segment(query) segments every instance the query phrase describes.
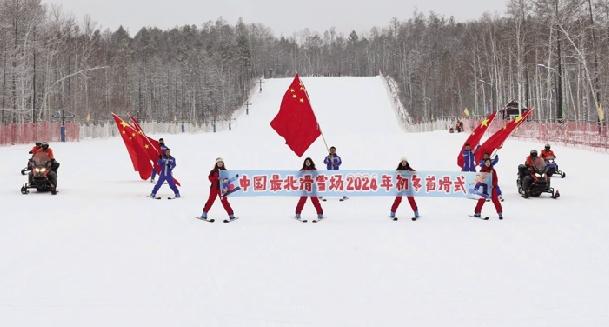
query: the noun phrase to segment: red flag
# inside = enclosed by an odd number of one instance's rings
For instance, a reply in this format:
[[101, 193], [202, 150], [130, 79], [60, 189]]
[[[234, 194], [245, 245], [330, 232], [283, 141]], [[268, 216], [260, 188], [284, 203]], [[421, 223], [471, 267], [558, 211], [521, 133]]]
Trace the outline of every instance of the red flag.
[[130, 125], [127, 123], [118, 116], [116, 114], [112, 113], [114, 119], [118, 129], [119, 133], [122, 138], [131, 160], [135, 171], [138, 171], [138, 166], [137, 157], [133, 143], [128, 133], [128, 132], [124, 129]]
[[112, 114], [131, 158], [135, 170], [139, 172], [140, 177], [144, 180], [146, 180], [151, 176], [152, 170], [148, 153], [147, 153], [144, 142], [144, 136], [138, 132], [135, 128], [122, 120], [121, 118], [114, 114]]
[[[496, 112], [490, 115], [481, 121], [478, 125], [472, 132], [468, 138], [463, 145], [461, 149], [466, 145], [464, 144], [469, 144], [473, 150], [476, 148], [484, 134], [495, 118]], [[463, 158], [460, 151], [457, 159], [457, 163], [459, 167], [463, 168], [464, 163]]]
[[[136, 131], [133, 127], [129, 127], [132, 129], [132, 135], [135, 145], [136, 153], [138, 157], [138, 171], [140, 176], [142, 180], [147, 180], [152, 174], [152, 169], [151, 160], [155, 163], [158, 159], [158, 155], [154, 154], [156, 152], [152, 148], [148, 143], [146, 136], [140, 131]], [[155, 155], [154, 159], [150, 157]]]
[[529, 116], [533, 112], [532, 108], [525, 113], [508, 122], [505, 126], [490, 137], [476, 150], [475, 154], [475, 158], [476, 162], [480, 162], [485, 152], [491, 154], [495, 151], [501, 148], [504, 143], [514, 130], [522, 124]]
[[138, 118], [132, 117], [134, 116], [129, 115], [131, 121], [131, 125], [137, 130], [135, 131], [143, 131], [143, 130], [140, 125], [137, 119]]
[[305, 88], [298, 75], [296, 75], [293, 81], [288, 89], [285, 93], [281, 103], [280, 110], [270, 124], [275, 131], [286, 140], [286, 144], [295, 152], [297, 156], [301, 157], [308, 148], [321, 134], [315, 115], [309, 101], [308, 95]]

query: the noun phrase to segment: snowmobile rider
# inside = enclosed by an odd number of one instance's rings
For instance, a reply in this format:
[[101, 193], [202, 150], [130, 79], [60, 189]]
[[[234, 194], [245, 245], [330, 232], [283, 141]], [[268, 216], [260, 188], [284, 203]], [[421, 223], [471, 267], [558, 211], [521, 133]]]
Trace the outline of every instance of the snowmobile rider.
[[[533, 181], [537, 179], [535, 173], [545, 175], [546, 171], [546, 165], [545, 160], [538, 156], [537, 150], [531, 150], [530, 153], [525, 162], [525, 166], [529, 169], [529, 175], [523, 177], [523, 188], [525, 192], [525, 197], [527, 197], [526, 192], [527, 194]], [[544, 178], [548, 179], [547, 174]]]
[[555, 154], [551, 148], [550, 144], [545, 144], [544, 150], [541, 151], [541, 156], [546, 162], [549, 160], [555, 160], [556, 158]]

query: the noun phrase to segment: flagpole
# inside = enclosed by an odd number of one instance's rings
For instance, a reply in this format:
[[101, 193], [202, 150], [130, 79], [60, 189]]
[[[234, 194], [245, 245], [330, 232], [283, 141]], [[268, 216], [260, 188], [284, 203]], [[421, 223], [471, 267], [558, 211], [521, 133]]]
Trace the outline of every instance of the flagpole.
[[319, 125], [319, 123], [317, 123], [318, 130], [319, 130], [323, 141], [325, 146], [327, 150], [327, 152], [329, 152], [329, 148], [324, 136], [324, 135]]

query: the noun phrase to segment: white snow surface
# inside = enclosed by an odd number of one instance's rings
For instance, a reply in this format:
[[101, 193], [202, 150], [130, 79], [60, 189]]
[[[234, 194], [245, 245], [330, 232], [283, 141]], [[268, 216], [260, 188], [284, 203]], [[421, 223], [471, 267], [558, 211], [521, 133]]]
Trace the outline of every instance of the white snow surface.
[[[177, 160], [175, 175], [182, 183], [182, 200], [149, 200], [152, 184], [138, 180], [121, 139], [115, 138], [51, 145], [61, 166], [59, 170], [59, 194], [19, 194], [20, 185], [26, 180], [18, 171], [26, 165], [28, 144], [0, 148], [0, 179], [0, 326], [503, 326], [609, 326], [609, 228], [607, 191], [609, 155], [554, 145], [560, 167], [567, 172], [567, 178], [552, 180], [563, 196], [556, 200], [547, 197], [525, 200], [517, 195], [515, 183], [517, 167], [532, 148], [540, 149], [541, 144], [509, 140], [500, 152], [499, 181], [505, 196], [503, 221], [497, 220], [492, 204], [486, 204], [483, 213], [492, 217], [488, 222], [470, 218], [475, 202], [467, 199], [417, 198], [422, 218], [414, 223], [406, 200], [397, 213], [403, 220], [394, 223], [387, 217], [393, 198], [353, 198], [345, 202], [322, 202], [327, 219], [318, 224], [303, 224], [292, 219], [297, 198], [235, 198], [230, 201], [240, 219], [232, 224], [211, 224], [192, 218], [200, 214], [209, 193], [208, 173], [218, 156], [223, 157], [229, 169], [299, 169], [302, 163], [269, 126], [291, 79], [270, 79], [263, 85], [264, 91], [251, 99], [250, 116], [241, 113], [230, 132], [163, 136]], [[467, 135], [439, 132], [408, 134], [401, 129], [381, 77], [371, 78], [303, 78], [327, 141], [338, 148], [346, 169], [394, 169], [404, 155], [417, 170], [456, 170], [456, 154]], [[320, 137], [307, 152], [321, 168], [326, 149]], [[218, 200], [209, 215], [221, 221], [226, 215]], [[314, 209], [308, 201], [303, 215], [313, 217]], [[166, 184], [158, 194], [172, 194]]]

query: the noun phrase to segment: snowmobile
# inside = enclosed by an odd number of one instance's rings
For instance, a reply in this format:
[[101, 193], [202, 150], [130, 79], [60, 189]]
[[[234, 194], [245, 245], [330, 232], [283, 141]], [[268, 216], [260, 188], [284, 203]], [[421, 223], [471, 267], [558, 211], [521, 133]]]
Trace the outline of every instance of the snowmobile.
[[23, 176], [28, 171], [28, 182], [21, 187], [21, 194], [29, 194], [29, 189], [35, 189], [39, 192], [46, 192], [50, 191], [54, 196], [57, 193], [56, 188], [56, 174], [53, 169], [54, 165], [53, 161], [44, 153], [36, 153], [30, 160], [27, 170], [22, 170]]
[[[532, 197], [540, 197], [544, 193], [549, 193], [553, 199], [560, 197], [559, 191], [554, 189], [551, 185], [549, 176], [546, 169], [542, 170], [535, 170], [534, 174], [531, 174], [528, 167], [521, 163], [518, 167], [517, 187], [519, 194], [525, 198]], [[528, 187], [529, 188], [525, 188], [525, 177], [529, 176], [533, 179]]]
[[550, 178], [554, 175], [558, 175], [564, 178], [566, 177], [566, 173], [561, 170], [558, 169], [558, 166], [554, 159], [547, 159], [546, 161], [547, 173]]

